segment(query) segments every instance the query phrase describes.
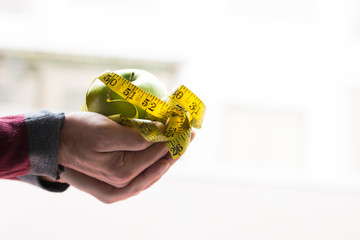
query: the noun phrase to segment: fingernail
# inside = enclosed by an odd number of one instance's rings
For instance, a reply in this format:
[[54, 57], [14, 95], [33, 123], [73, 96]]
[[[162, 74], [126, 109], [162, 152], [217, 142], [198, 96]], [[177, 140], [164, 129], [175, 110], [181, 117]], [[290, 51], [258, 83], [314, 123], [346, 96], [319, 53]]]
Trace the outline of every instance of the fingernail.
[[159, 130], [163, 133], [167, 132], [166, 131], [166, 129], [165, 125], [159, 122], [155, 121], [154, 123]]

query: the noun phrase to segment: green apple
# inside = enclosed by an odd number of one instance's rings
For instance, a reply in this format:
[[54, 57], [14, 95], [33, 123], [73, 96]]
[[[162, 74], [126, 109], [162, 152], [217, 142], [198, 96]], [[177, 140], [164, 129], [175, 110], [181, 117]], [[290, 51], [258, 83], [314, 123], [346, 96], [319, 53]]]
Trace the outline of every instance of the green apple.
[[[142, 109], [126, 101], [120, 96], [108, 87], [100, 80], [96, 79], [92, 84], [89, 89], [86, 95], [86, 103], [88, 111], [92, 112], [96, 112], [108, 116], [118, 114], [130, 118], [137, 118], [144, 119], [145, 115], [145, 111]], [[114, 72], [123, 77], [131, 82], [135, 85], [144, 90], [152, 94], [161, 99], [167, 94], [166, 88], [164, 86], [154, 75], [146, 71], [138, 69], [125, 69], [116, 71]]]

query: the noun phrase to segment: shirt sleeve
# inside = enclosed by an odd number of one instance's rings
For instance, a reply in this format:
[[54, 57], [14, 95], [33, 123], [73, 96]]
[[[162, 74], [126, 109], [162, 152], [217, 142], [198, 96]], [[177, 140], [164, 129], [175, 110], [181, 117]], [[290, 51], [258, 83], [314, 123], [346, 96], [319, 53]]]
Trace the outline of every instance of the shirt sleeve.
[[16, 179], [33, 184], [49, 191], [58, 192], [65, 191], [69, 185], [63, 183], [42, 181], [39, 176], [47, 176], [53, 179], [57, 177], [59, 142], [60, 130], [65, 118], [64, 113], [52, 113], [46, 110], [43, 110], [23, 115], [19, 115], [0, 118], [0, 178], [12, 179]]

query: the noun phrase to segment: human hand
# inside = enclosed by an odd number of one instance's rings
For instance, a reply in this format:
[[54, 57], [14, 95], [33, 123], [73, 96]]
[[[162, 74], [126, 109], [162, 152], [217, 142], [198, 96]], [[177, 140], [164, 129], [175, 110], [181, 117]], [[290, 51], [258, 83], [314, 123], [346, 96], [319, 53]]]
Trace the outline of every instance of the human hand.
[[[154, 143], [148, 142], [133, 128], [122, 126], [102, 115], [96, 113], [84, 112], [80, 112], [66, 115], [64, 124], [61, 130], [59, 157], [59, 163], [65, 167], [65, 172], [60, 175], [60, 181], [65, 182], [79, 189], [92, 195], [104, 203], [111, 203], [126, 199], [144, 190], [160, 179], [163, 174], [175, 163], [177, 159], [173, 159], [167, 149], [165, 143]], [[194, 134], [191, 135], [193, 140]]]

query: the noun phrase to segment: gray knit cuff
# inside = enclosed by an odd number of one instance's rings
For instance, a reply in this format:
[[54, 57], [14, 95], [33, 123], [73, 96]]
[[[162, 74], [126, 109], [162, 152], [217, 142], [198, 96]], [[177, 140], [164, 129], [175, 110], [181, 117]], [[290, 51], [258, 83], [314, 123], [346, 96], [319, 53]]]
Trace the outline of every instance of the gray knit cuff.
[[63, 125], [65, 118], [64, 113], [55, 114], [45, 110], [40, 111], [34, 112], [25, 115], [25, 119], [27, 131], [29, 147], [30, 171], [27, 173], [30, 175], [43, 176], [47, 176], [51, 178], [55, 179], [57, 175], [58, 163], [59, 139], [61, 126]]

